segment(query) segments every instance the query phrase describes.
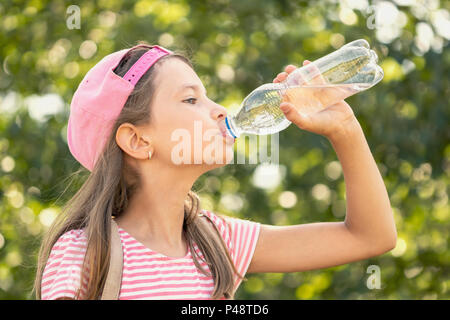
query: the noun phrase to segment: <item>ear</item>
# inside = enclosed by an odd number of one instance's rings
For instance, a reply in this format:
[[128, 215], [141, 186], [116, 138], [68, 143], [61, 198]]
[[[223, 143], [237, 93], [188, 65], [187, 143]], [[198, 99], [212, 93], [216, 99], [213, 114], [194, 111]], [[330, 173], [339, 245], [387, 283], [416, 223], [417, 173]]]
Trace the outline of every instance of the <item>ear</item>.
[[150, 139], [144, 133], [142, 129], [135, 126], [129, 123], [124, 123], [119, 126], [116, 132], [116, 142], [121, 149], [126, 153], [133, 158], [140, 159], [148, 159], [148, 152], [153, 150], [150, 143]]

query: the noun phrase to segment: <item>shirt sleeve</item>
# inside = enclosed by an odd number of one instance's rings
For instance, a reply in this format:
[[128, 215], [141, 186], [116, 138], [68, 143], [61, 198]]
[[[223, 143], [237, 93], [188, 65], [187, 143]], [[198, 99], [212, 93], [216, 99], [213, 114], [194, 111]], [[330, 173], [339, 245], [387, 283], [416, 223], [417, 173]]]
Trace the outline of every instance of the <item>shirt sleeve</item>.
[[[259, 222], [222, 215], [217, 215], [204, 209], [202, 213], [208, 215], [218, 228], [228, 248], [237, 271], [244, 277], [250, 264], [255, 250], [259, 235], [261, 225]], [[235, 289], [236, 291], [242, 281], [236, 274], [235, 277]]]
[[[62, 235], [53, 246], [52, 250], [45, 266], [41, 283], [41, 296], [42, 300], [52, 300], [63, 297], [75, 298], [76, 293], [80, 287], [81, 283], [81, 271], [87, 245], [87, 240], [82, 229], [77, 229], [66, 232]], [[86, 278], [81, 289], [81, 299], [86, 293], [86, 285], [87, 281]]]

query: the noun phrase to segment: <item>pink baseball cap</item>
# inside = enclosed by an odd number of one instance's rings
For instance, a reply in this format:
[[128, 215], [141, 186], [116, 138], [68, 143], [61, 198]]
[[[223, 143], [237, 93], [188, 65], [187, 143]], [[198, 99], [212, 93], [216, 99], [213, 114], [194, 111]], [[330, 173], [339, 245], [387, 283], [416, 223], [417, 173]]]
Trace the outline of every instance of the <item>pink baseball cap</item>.
[[155, 45], [138, 59], [122, 78], [113, 71], [127, 52], [137, 47], [146, 46], [140, 44], [130, 48], [121, 50], [106, 56], [91, 69], [87, 73], [79, 85], [73, 96], [70, 107], [70, 114], [67, 129], [67, 137], [69, 149], [75, 159], [91, 172], [97, 160], [104, 148], [113, 126], [128, 98], [138, 81], [153, 64], [162, 57], [173, 52], [160, 46]]

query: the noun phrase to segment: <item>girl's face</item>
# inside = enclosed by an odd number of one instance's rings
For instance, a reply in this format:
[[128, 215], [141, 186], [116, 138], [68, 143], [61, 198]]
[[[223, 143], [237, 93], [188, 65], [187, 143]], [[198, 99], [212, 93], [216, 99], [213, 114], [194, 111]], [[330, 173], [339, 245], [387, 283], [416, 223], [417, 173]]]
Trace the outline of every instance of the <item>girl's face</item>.
[[203, 165], [209, 168], [222, 166], [230, 162], [233, 158], [233, 151], [234, 139], [227, 134], [228, 138], [224, 135], [226, 128], [224, 119], [227, 115], [226, 109], [208, 98], [204, 87], [200, 79], [191, 67], [179, 59], [173, 58], [163, 62], [159, 67], [156, 76], [156, 87], [151, 107], [151, 123], [148, 128], [148, 132], [155, 155], [162, 161], [176, 165]]

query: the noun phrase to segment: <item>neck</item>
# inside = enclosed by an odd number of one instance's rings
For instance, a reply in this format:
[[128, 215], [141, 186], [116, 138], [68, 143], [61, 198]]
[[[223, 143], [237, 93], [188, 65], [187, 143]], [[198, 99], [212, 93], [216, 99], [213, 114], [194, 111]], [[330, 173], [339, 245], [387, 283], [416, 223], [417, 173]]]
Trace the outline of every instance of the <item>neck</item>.
[[181, 166], [177, 168], [161, 165], [161, 162], [154, 161], [149, 167], [141, 170], [142, 174], [141, 186], [130, 199], [129, 204], [125, 211], [118, 217], [115, 220], [117, 224], [142, 242], [151, 243], [153, 247], [166, 248], [177, 248], [181, 250], [186, 247], [185, 240], [183, 236], [184, 206], [185, 200], [199, 174]]

